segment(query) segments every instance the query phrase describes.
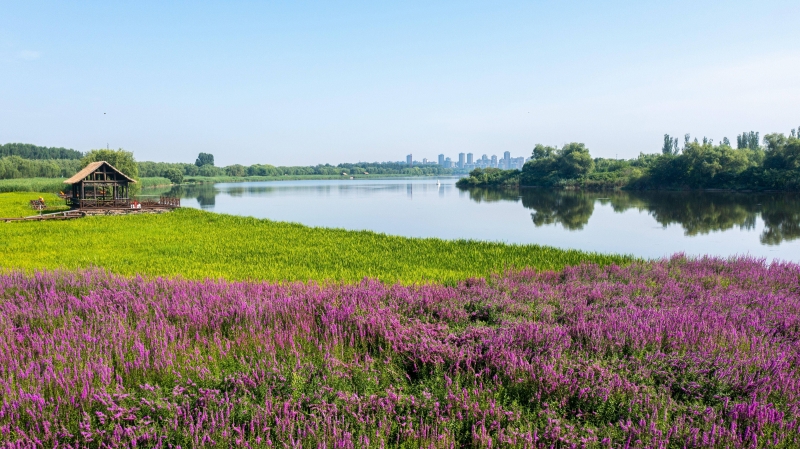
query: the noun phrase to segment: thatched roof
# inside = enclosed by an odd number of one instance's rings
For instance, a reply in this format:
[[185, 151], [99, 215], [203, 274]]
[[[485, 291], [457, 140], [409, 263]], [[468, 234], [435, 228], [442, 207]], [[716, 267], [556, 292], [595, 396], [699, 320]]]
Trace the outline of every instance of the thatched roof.
[[70, 178], [63, 182], [66, 184], [74, 184], [79, 182], [83, 180], [90, 174], [97, 170], [104, 164], [105, 164], [113, 170], [125, 178], [129, 180], [129, 182], [136, 183], [136, 181], [123, 173], [107, 162], [105, 161], [100, 161], [96, 162], [93, 162], [88, 165]]

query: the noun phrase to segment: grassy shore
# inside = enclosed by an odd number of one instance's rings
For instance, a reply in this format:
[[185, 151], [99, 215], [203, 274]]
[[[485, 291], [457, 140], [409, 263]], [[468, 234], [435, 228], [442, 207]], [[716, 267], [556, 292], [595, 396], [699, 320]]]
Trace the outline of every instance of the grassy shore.
[[303, 225], [212, 213], [191, 209], [180, 209], [167, 214], [93, 217], [59, 223], [37, 222], [0, 224], [0, 267], [25, 269], [102, 267], [123, 275], [182, 276], [194, 279], [211, 278], [272, 280], [332, 280], [357, 281], [367, 277], [393, 282], [448, 282], [500, 272], [509, 267], [533, 267], [541, 269], [556, 269], [589, 261], [604, 265], [615, 263], [627, 264], [632, 258], [616, 255], [607, 255], [533, 245], [513, 245], [475, 241], [408, 238], [370, 232], [308, 227]]
[[45, 201], [47, 208], [42, 213], [46, 213], [62, 211], [69, 209], [64, 200], [51, 193], [13, 192], [15, 193], [6, 193], [0, 194], [0, 218], [9, 218], [24, 217], [36, 215], [40, 212], [32, 209], [29, 205], [30, 200], [34, 200], [42, 197]]

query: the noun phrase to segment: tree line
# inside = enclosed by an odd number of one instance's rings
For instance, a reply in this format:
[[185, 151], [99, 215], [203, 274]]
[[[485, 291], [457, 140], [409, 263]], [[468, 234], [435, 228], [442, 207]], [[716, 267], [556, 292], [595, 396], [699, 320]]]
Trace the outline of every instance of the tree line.
[[542, 145], [536, 145], [528, 162], [519, 170], [477, 169], [471, 172], [470, 177], [458, 181], [460, 187], [503, 185], [599, 189], [616, 188], [647, 189], [738, 189], [767, 190], [800, 190], [800, 131], [793, 129], [788, 136], [781, 133], [768, 134], [763, 137], [763, 146], [757, 132], [746, 132], [737, 136], [735, 149], [726, 137], [716, 145], [712, 139], [693, 139], [687, 134], [681, 147], [678, 139], [665, 134], [661, 154], [640, 154], [637, 158], [625, 160], [592, 157], [583, 143], [571, 143], [561, 148]]
[[[190, 177], [249, 177], [253, 176], [268, 177], [314, 175], [336, 176], [349, 175], [402, 175], [413, 176], [454, 174], [454, 170], [432, 165], [409, 167], [405, 162], [370, 162], [344, 163], [336, 165], [324, 164], [313, 166], [275, 166], [267, 164], [255, 164], [247, 166], [237, 164], [221, 167], [215, 166], [213, 153], [200, 153], [194, 163], [136, 162], [132, 153], [122, 150], [91, 150], [85, 154], [69, 149], [81, 157], [75, 158], [51, 159], [33, 157], [45, 155], [43, 148], [25, 144], [7, 144], [2, 147], [17, 145], [16, 154], [0, 157], [0, 179], [11, 179], [40, 177], [51, 178], [63, 178], [70, 177], [90, 162], [98, 160], [106, 160], [122, 170], [121, 166], [126, 167], [126, 174], [135, 178], [142, 177], [164, 177], [177, 184]], [[24, 147], [36, 148], [38, 152], [31, 151], [26, 153], [18, 149]]]
[[27, 159], [44, 160], [80, 160], [84, 155], [79, 151], [58, 147], [43, 147], [30, 144], [16, 143], [8, 143], [0, 146], [0, 158], [4, 157], [15, 156]]

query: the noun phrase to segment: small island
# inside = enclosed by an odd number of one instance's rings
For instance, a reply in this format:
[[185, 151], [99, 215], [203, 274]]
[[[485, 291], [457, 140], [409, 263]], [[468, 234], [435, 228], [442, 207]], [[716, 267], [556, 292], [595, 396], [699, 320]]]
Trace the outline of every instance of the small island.
[[642, 190], [655, 189], [681, 190], [696, 189], [753, 190], [800, 190], [800, 135], [794, 128], [789, 135], [775, 133], [764, 136], [764, 145], [759, 145], [759, 132], [744, 133], [738, 136], [735, 149], [726, 137], [718, 144], [707, 138], [691, 140], [688, 134], [684, 137], [684, 144], [681, 148], [677, 139], [665, 134], [661, 154], [640, 154], [637, 158], [626, 160], [603, 158], [592, 158], [584, 143], [569, 143], [561, 148], [537, 144], [533, 150], [531, 159], [526, 162], [521, 170], [505, 170], [497, 168], [475, 168], [469, 176], [458, 181], [457, 186], [461, 188], [478, 187], [519, 187], [575, 188], [591, 190], [624, 189]]

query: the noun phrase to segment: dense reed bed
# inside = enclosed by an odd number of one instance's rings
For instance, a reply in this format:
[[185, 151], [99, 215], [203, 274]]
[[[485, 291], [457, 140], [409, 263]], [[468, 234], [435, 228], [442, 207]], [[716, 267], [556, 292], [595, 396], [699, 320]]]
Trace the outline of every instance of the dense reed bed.
[[469, 280], [453, 285], [391, 285], [368, 279], [357, 284], [267, 283], [125, 278], [99, 271], [5, 272], [0, 278], [0, 443], [11, 446], [172, 447], [329, 447], [797, 447], [800, 443], [798, 415], [800, 403], [800, 267], [792, 264], [765, 264], [755, 260], [676, 259], [605, 266], [586, 264], [553, 272], [523, 271], [483, 280]]
[[101, 267], [124, 275], [179, 276], [196, 279], [219, 278], [234, 280], [306, 281], [331, 279], [355, 282], [367, 277], [393, 282], [435, 281], [452, 283], [471, 277], [484, 277], [511, 267], [535, 267], [541, 269], [556, 269], [588, 261], [600, 264], [628, 263], [631, 257], [601, 254], [532, 245], [513, 245], [477, 241], [407, 238], [371, 232], [309, 227], [297, 224], [211, 213], [192, 209], [180, 209], [167, 214], [153, 215], [94, 217], [55, 223], [0, 223], [0, 268], [43, 269]]

